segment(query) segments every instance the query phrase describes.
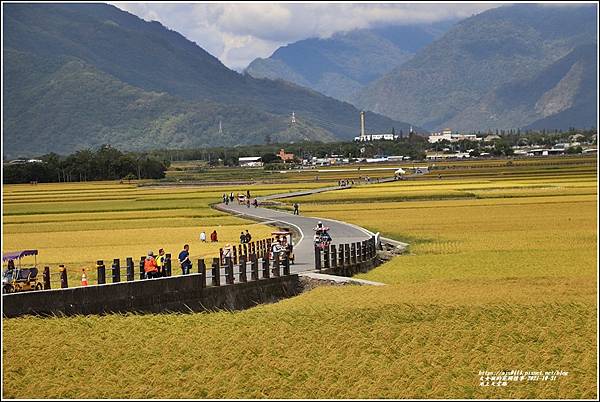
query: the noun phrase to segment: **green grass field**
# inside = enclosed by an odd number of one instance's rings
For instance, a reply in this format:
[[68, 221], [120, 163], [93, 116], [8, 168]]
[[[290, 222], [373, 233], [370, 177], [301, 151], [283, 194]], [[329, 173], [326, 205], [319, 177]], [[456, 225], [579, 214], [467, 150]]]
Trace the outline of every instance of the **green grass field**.
[[[140, 315], [121, 315], [56, 318], [27, 317], [3, 320], [4, 398], [390, 398], [597, 399], [597, 179], [595, 158], [576, 165], [571, 158], [555, 158], [559, 163], [505, 167], [505, 162], [481, 168], [470, 178], [464, 163], [445, 171], [464, 171], [459, 175], [438, 179], [436, 174], [416, 180], [366, 186], [355, 189], [300, 198], [302, 214], [344, 220], [410, 243], [409, 252], [359, 277], [386, 283], [386, 287], [319, 287], [294, 298], [240, 312]], [[77, 211], [67, 220], [64, 205], [18, 201], [23, 194], [5, 186], [5, 203], [4, 241], [34, 233], [53, 239], [62, 224], [69, 233], [80, 223], [92, 226], [90, 239], [104, 222], [119, 226], [168, 214], [167, 221], [179, 217], [205, 227], [221, 219], [237, 229], [244, 224], [209, 209], [207, 203], [225, 190], [206, 188], [199, 192], [181, 189], [161, 199], [161, 190], [111, 189], [116, 198], [101, 206], [82, 200], [72, 200]], [[554, 380], [509, 382], [507, 386], [480, 386], [480, 371], [511, 371], [567, 371], [567, 375]], [[303, 185], [291, 182], [285, 185], [263, 185], [255, 190], [275, 193]], [[193, 208], [179, 208], [171, 203], [180, 190], [183, 203], [199, 203]], [[94, 189], [75, 185], [54, 189], [72, 194]], [[139, 193], [139, 210], [119, 198]], [[136, 247], [129, 235], [118, 238], [123, 247]], [[145, 211], [154, 202], [168, 209]], [[38, 185], [36, 197], [44, 198], [48, 193]], [[34, 339], [34, 347], [22, 347], [24, 341]], [[87, 205], [96, 212], [86, 214], [81, 205]], [[110, 212], [111, 202], [119, 210]]]

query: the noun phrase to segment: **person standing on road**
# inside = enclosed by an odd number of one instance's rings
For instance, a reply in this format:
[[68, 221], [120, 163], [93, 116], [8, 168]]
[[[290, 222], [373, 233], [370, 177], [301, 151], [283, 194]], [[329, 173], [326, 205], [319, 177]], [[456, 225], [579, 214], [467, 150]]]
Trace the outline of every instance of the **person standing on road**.
[[245, 237], [245, 241], [246, 243], [250, 243], [252, 238], [252, 237], [248, 230], [246, 229]]
[[200, 241], [202, 242], [206, 242], [206, 234], [203, 230], [200, 235]]
[[244, 232], [242, 231], [240, 235], [240, 243], [246, 243], [246, 236]]
[[295, 215], [299, 215], [299, 204], [296, 202], [293, 204], [294, 210], [293, 214]]
[[178, 259], [180, 263], [182, 271], [182, 275], [186, 275], [190, 273], [192, 267], [192, 263], [190, 259], [189, 258], [189, 245], [185, 244], [183, 249], [180, 253], [178, 257]]
[[211, 242], [217, 242], [218, 240], [217, 236], [217, 232], [215, 229], [211, 234]]
[[255, 197], [253, 201], [253, 203], [254, 207], [257, 208], [258, 206], [258, 201]]

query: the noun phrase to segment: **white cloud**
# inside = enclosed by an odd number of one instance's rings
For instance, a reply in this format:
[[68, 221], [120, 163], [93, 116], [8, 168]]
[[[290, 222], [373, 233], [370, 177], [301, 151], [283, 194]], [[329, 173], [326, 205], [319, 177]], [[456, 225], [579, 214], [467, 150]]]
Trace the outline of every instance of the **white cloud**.
[[146, 20], [157, 20], [169, 28], [179, 32], [218, 58], [228, 67], [241, 70], [256, 57], [269, 57], [279, 46], [310, 37], [328, 37], [337, 32], [366, 28], [390, 24], [409, 24], [433, 22], [456, 18], [465, 18], [502, 4], [495, 3], [281, 3], [118, 3], [113, 4]]

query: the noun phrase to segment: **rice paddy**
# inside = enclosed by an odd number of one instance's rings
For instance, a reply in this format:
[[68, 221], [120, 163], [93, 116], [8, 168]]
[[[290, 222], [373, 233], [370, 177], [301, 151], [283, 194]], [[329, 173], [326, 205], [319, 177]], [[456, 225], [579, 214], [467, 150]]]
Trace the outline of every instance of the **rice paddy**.
[[[359, 277], [386, 283], [386, 287], [319, 287], [294, 298], [240, 312], [39, 318], [31, 317], [3, 320], [4, 398], [390, 398], [597, 399], [597, 180], [595, 159], [579, 166], [572, 157], [570, 164], [559, 162], [545, 166], [523, 166], [530, 171], [522, 175], [518, 165], [513, 176], [501, 162], [473, 175], [402, 181], [297, 198], [303, 215], [345, 220], [410, 244], [409, 252]], [[77, 261], [77, 252], [97, 244], [94, 256], [123, 247], [134, 252], [145, 235], [143, 221], [156, 221], [165, 234], [152, 233], [145, 244], [179, 243], [190, 235], [193, 254], [203, 250], [196, 239], [200, 227], [231, 228], [231, 238], [249, 223], [222, 214], [207, 207], [224, 189], [172, 190], [168, 200], [150, 200], [144, 197], [161, 197], [154, 190], [126, 189], [136, 200], [114, 199], [118, 212], [84, 199], [73, 201], [74, 212], [40, 202], [37, 214], [34, 205], [5, 204], [4, 242], [29, 238], [46, 246], [40, 256], [52, 255], [52, 240], [72, 235], [78, 246], [67, 250]], [[479, 371], [511, 371], [563, 371], [567, 374], [553, 379], [510, 381], [505, 385], [484, 385]], [[280, 192], [276, 184], [263, 186], [256, 191]], [[21, 347], [23, 339], [36, 340], [34, 349]], [[146, 210], [149, 204], [164, 204], [165, 210]], [[18, 194], [5, 186], [5, 201]], [[181, 195], [181, 204], [170, 203]], [[116, 195], [126, 195], [107, 186]], [[96, 212], [80, 211], [87, 206]], [[94, 242], [94, 236], [106, 237]]]
[[[66, 266], [71, 286], [79, 284], [82, 269], [86, 269], [89, 283], [96, 281], [96, 260], [104, 260], [107, 265], [114, 259], [131, 257], [136, 261], [150, 250], [156, 253], [161, 247], [175, 259], [184, 244], [189, 244], [191, 259], [218, 257], [219, 249], [228, 243], [238, 243], [241, 231], [249, 230], [255, 240], [269, 237], [272, 229], [268, 226], [234, 217], [211, 208], [209, 204], [219, 202], [224, 192], [244, 193], [248, 188], [254, 196], [287, 191], [291, 187], [285, 185], [237, 187], [161, 188], [142, 187], [126, 184], [98, 183], [75, 184], [61, 184], [17, 185], [4, 187], [3, 252], [25, 249], [37, 249], [41, 252], [37, 258], [40, 266], [51, 266], [51, 272], [57, 273], [59, 263]], [[219, 242], [200, 242], [200, 232], [205, 231], [208, 241], [213, 230], [217, 231]], [[57, 285], [59, 280], [57, 274], [53, 278], [53, 284]], [[173, 263], [174, 272], [178, 272], [177, 264]]]

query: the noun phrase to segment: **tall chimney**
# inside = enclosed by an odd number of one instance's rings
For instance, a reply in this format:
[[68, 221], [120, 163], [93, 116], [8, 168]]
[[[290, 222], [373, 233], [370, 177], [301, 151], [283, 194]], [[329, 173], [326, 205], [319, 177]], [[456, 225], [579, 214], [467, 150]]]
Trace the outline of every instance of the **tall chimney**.
[[360, 135], [361, 137], [365, 136], [365, 112], [363, 111], [362, 110], [360, 114], [361, 124], [361, 130]]

